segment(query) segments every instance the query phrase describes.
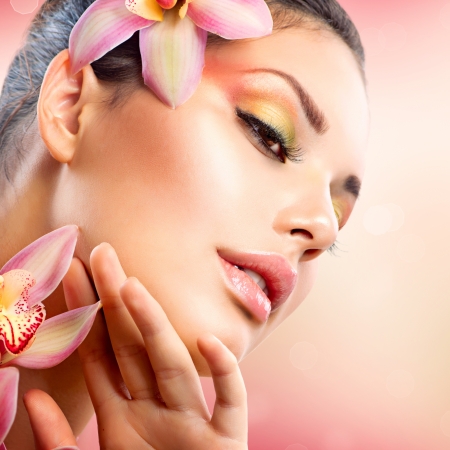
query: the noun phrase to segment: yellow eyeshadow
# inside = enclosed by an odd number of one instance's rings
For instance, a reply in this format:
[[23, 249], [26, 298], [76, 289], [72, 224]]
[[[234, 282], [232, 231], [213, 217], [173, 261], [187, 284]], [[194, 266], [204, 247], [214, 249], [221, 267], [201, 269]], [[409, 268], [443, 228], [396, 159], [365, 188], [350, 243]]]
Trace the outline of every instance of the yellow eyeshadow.
[[295, 145], [296, 134], [295, 131], [295, 127], [290, 114], [287, 110], [280, 105], [270, 102], [258, 100], [247, 100], [238, 102], [238, 105], [241, 110], [254, 116], [263, 122], [280, 132], [284, 138], [287, 146], [292, 147]]
[[343, 206], [338, 202], [333, 200], [332, 202], [335, 215], [337, 219], [339, 227], [341, 224], [343, 218], [344, 210]]

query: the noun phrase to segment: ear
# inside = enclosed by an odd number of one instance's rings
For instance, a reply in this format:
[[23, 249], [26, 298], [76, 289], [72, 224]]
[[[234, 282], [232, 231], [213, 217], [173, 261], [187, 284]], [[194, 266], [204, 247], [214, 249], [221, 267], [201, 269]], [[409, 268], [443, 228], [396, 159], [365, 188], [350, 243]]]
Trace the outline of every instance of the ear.
[[73, 159], [80, 137], [80, 116], [86, 103], [92, 102], [94, 91], [99, 90], [99, 82], [89, 64], [76, 74], [72, 74], [68, 49], [59, 53], [51, 62], [44, 77], [37, 106], [37, 113], [40, 135], [53, 158], [62, 163], [68, 163]]

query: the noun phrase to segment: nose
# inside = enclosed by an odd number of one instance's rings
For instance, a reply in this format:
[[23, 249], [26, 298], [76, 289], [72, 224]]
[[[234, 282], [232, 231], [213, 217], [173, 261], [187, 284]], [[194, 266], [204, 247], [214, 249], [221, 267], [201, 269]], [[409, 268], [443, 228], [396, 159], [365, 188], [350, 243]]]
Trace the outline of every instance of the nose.
[[273, 224], [273, 228], [283, 240], [283, 244], [287, 251], [297, 258], [299, 262], [308, 261], [315, 258], [332, 246], [336, 239], [339, 228], [329, 190], [321, 194], [309, 192], [310, 195], [304, 195], [280, 209]]

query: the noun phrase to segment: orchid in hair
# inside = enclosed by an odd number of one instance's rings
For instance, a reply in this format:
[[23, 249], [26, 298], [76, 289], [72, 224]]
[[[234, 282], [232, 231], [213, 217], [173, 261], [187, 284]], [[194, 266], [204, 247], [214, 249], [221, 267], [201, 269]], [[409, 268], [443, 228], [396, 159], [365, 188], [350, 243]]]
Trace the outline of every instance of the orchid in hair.
[[0, 449], [4, 448], [3, 442], [10, 429], [16, 413], [17, 391], [19, 372], [12, 365], [36, 369], [43, 369], [55, 366], [68, 357], [80, 344], [89, 332], [101, 303], [75, 309], [45, 320], [45, 308], [42, 301], [50, 295], [57, 287], [70, 266], [77, 239], [78, 230], [76, 226], [69, 225], [58, 229], [39, 238], [17, 254], [0, 269]]
[[75, 74], [84, 66], [93, 62], [131, 37], [136, 31], [140, 30], [140, 49], [142, 60], [144, 82], [165, 104], [174, 109], [190, 98], [200, 82], [204, 65], [204, 56], [208, 32], [216, 34], [226, 39], [258, 38], [272, 33], [273, 23], [270, 11], [264, 0], [96, 0], [85, 12], [72, 30], [69, 42], [69, 48], [72, 70]]

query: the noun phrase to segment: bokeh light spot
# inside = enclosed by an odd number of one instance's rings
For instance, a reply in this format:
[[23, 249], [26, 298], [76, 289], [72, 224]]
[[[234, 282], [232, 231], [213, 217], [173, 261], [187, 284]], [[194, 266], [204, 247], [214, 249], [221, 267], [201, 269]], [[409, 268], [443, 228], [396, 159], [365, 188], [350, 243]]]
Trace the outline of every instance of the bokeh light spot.
[[404, 27], [397, 23], [388, 23], [381, 28], [380, 33], [384, 36], [386, 44], [386, 49], [393, 51], [400, 50], [405, 45], [407, 38], [407, 33]]
[[382, 205], [377, 205], [369, 208], [366, 212], [363, 219], [364, 226], [367, 231], [371, 234], [376, 235], [380, 235], [384, 234], [389, 231], [393, 223], [393, 218], [392, 214], [389, 209]]
[[36, 10], [38, 6], [38, 0], [10, 0], [10, 3], [13, 9], [20, 14], [29, 14]]
[[295, 443], [297, 444], [292, 444], [285, 448], [287, 449], [284, 450], [307, 450], [309, 449], [305, 446], [301, 444]]
[[290, 360], [293, 366], [301, 370], [306, 370], [312, 368], [316, 363], [318, 359], [318, 352], [315, 346], [308, 342], [304, 341], [296, 343], [291, 349], [290, 352]]
[[426, 248], [425, 242], [420, 236], [412, 234], [408, 234], [401, 237], [397, 245], [397, 253], [399, 257], [405, 261], [410, 262], [417, 262], [421, 260], [425, 254]]
[[442, 417], [440, 421], [440, 427], [443, 434], [449, 437], [450, 437], [450, 411], [447, 411]]
[[413, 377], [411, 373], [405, 370], [399, 369], [400, 370], [395, 370], [389, 374], [386, 380], [386, 387], [390, 395], [397, 398], [405, 398], [409, 396], [414, 390], [415, 382]]
[[440, 12], [440, 21], [444, 28], [450, 30], [450, 3], [446, 3], [442, 8]]

